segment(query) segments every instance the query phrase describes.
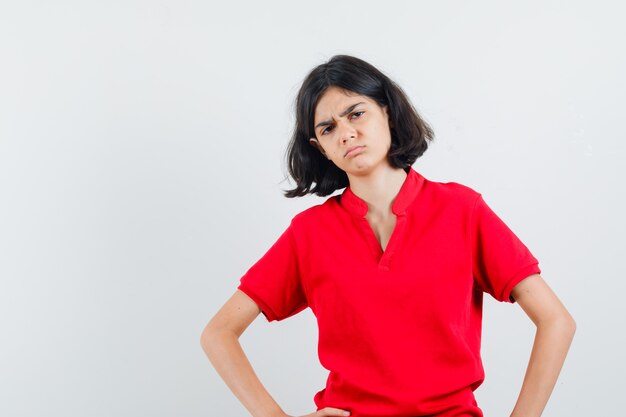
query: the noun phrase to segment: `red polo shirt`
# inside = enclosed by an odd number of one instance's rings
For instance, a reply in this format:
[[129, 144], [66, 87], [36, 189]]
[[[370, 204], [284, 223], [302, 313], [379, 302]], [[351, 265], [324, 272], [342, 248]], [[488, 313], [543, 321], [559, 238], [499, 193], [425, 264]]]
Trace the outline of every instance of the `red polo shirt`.
[[268, 321], [283, 320], [309, 307], [316, 317], [319, 330], [318, 351], [320, 364], [330, 371], [325, 387], [314, 395], [317, 410], [327, 406], [350, 410], [353, 417], [388, 417], [435, 415], [439, 417], [482, 417], [483, 413], [476, 403], [473, 392], [483, 382], [484, 372], [480, 355], [483, 292], [487, 292], [498, 301], [514, 303], [510, 296], [511, 289], [523, 279], [540, 271], [537, 260], [515, 234], [490, 208], [479, 193], [464, 185], [453, 182], [443, 183], [428, 180], [412, 168], [407, 168], [408, 175], [391, 206], [397, 218], [395, 227], [384, 253], [366, 218], [367, 204], [347, 187], [343, 192], [295, 215], [286, 229], [264, 255], [242, 276], [238, 287], [257, 303]]

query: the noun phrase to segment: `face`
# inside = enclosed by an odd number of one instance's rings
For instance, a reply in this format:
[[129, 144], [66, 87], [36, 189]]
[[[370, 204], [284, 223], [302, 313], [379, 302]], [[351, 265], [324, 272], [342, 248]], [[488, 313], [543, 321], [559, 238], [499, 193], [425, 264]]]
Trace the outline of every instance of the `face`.
[[[361, 174], [369, 172], [380, 164], [389, 166], [387, 159], [387, 154], [391, 145], [391, 136], [388, 111], [387, 106], [381, 107], [373, 100], [366, 96], [343, 90], [334, 86], [327, 89], [318, 102], [314, 115], [315, 138], [310, 138], [310, 143], [338, 167], [349, 174]], [[354, 146], [358, 148], [348, 153]]]

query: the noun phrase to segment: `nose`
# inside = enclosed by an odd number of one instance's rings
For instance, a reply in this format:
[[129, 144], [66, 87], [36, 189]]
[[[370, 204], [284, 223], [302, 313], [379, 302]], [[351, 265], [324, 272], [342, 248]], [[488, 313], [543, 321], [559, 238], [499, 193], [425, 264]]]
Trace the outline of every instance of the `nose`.
[[343, 120], [339, 122], [338, 121], [337, 128], [339, 135], [340, 140], [345, 143], [349, 138], [354, 138], [355, 136], [355, 130], [350, 124], [348, 121], [343, 121]]

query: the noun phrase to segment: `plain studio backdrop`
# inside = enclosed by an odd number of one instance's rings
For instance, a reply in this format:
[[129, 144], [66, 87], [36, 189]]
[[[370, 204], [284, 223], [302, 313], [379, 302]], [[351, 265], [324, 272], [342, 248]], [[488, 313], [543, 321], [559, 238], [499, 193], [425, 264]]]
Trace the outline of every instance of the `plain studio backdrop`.
[[[626, 228], [624, 103], [626, 99], [625, 8], [619, 1], [435, 2], [350, 1], [280, 2], [139, 1], [1, 2], [0, 15], [0, 415], [13, 417], [186, 416], [249, 416], [213, 368], [200, 347], [200, 335], [206, 323], [235, 290], [243, 273], [271, 246], [295, 214], [326, 199], [313, 196], [292, 200], [281, 193], [294, 185], [286, 179], [285, 151], [293, 125], [293, 100], [307, 71], [338, 53], [354, 54], [378, 67], [403, 87], [420, 113], [433, 126], [437, 139], [413, 167], [430, 180], [459, 182], [476, 189], [539, 259], [542, 275], [575, 317], [578, 331], [544, 416], [622, 415], [625, 366], [624, 257]], [[269, 323], [260, 315], [240, 340], [264, 385], [288, 414], [314, 413], [313, 394], [324, 387], [327, 372], [318, 362], [316, 319], [309, 308], [284, 321]], [[499, 303], [485, 293], [482, 353], [487, 378], [474, 394], [487, 417], [509, 416], [520, 390], [536, 328], [518, 305]]]

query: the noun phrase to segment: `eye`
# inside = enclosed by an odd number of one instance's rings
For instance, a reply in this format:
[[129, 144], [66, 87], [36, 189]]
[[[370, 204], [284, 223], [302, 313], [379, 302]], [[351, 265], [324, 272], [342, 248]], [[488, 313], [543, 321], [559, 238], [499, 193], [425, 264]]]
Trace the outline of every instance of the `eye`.
[[329, 128], [330, 130], [333, 126], [331, 125], [327, 127], [322, 130], [321, 133], [323, 135], [329, 131]]
[[352, 116], [356, 116], [354, 117], [357, 118], [361, 116], [364, 112], [365, 111], [360, 111], [352, 113]]

